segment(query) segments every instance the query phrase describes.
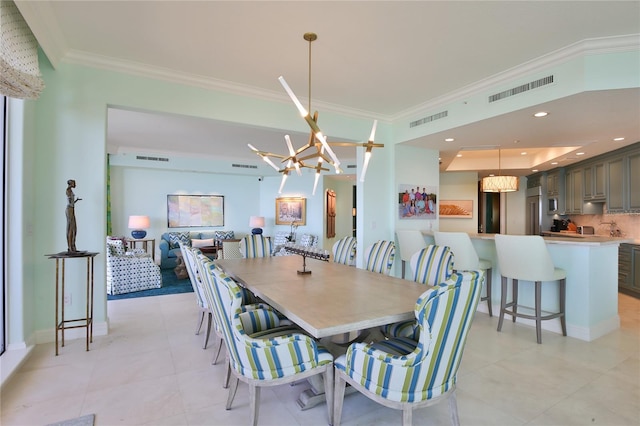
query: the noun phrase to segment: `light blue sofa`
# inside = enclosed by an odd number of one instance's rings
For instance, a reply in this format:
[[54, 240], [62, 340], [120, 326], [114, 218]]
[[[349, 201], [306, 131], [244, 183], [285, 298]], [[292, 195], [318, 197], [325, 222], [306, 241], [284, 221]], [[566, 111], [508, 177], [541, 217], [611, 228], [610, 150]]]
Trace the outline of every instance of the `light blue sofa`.
[[171, 242], [170, 234], [181, 234], [189, 241], [188, 244], [191, 245], [191, 240], [198, 239], [213, 239], [213, 241], [235, 238], [233, 231], [204, 231], [200, 232], [178, 231], [172, 231], [161, 234], [159, 245], [161, 256], [160, 268], [163, 269], [175, 268], [177, 264], [177, 256], [180, 251], [179, 245]]

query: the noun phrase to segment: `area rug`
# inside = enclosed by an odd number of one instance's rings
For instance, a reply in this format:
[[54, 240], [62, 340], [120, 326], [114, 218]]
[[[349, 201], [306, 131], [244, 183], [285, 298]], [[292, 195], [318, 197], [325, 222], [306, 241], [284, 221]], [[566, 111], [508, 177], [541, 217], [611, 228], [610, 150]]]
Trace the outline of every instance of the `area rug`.
[[116, 300], [133, 298], [155, 296], [190, 292], [194, 292], [189, 279], [178, 279], [172, 269], [161, 269], [162, 279], [162, 287], [157, 289], [151, 289], [117, 295], [107, 295], [107, 300]]
[[72, 419], [66, 420], [59, 422], [49, 424], [46, 426], [94, 426], [95, 414], [86, 415]]

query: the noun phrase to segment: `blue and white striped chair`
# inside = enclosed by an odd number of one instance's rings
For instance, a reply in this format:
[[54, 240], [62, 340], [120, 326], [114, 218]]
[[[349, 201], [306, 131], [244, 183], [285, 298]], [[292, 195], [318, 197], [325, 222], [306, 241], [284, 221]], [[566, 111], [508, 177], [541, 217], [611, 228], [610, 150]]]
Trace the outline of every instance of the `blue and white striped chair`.
[[196, 299], [197, 304], [199, 308], [199, 315], [195, 334], [198, 335], [204, 322], [205, 316], [207, 319], [206, 333], [204, 338], [203, 349], [207, 348], [209, 338], [212, 324], [212, 313], [207, 304], [201, 282], [197, 273], [197, 265], [195, 256], [196, 256], [202, 253], [199, 249], [187, 246], [182, 243], [179, 243], [180, 249], [187, 271]]
[[346, 353], [335, 360], [335, 379], [334, 426], [340, 425], [346, 383], [376, 402], [390, 408], [403, 410], [403, 426], [411, 426], [413, 409], [421, 408], [448, 399], [451, 413], [451, 423], [459, 425], [455, 388], [458, 371], [467, 337], [480, 298], [484, 271], [469, 271], [455, 274], [448, 280], [428, 290], [418, 298], [415, 308], [415, 317], [419, 324], [419, 335], [417, 341], [406, 338], [397, 338], [383, 341], [373, 344], [355, 343], [349, 346]]
[[385, 275], [389, 275], [394, 261], [395, 253], [395, 241], [390, 241], [380, 240], [365, 249], [364, 258], [364, 263], [365, 269], [374, 272], [380, 273]]
[[272, 243], [270, 237], [266, 237], [260, 234], [251, 234], [246, 236], [240, 240], [239, 244], [241, 253], [243, 258], [247, 258], [270, 257], [272, 254]]
[[[449, 247], [433, 245], [430, 245], [425, 248], [415, 253], [410, 260], [410, 265], [413, 271], [413, 280], [419, 283], [433, 286], [443, 282], [450, 278], [453, 273], [454, 256]], [[418, 324], [413, 320], [410, 320], [382, 326], [381, 331], [387, 337], [409, 337], [417, 340]]]
[[261, 387], [279, 385], [293, 382], [323, 373], [326, 392], [329, 423], [333, 412], [333, 356], [323, 347], [310, 337], [301, 333], [290, 333], [278, 336], [271, 335], [258, 337], [250, 334], [255, 332], [252, 311], [244, 312], [241, 307], [242, 299], [241, 292], [236, 282], [227, 276], [211, 262], [205, 265], [212, 283], [209, 287], [210, 293], [213, 297], [214, 314], [221, 325], [227, 350], [227, 357], [230, 363], [231, 373], [237, 380], [233, 381], [225, 408], [230, 409], [240, 380], [249, 384], [251, 417], [251, 424], [256, 425], [258, 417], [258, 407]]
[[335, 242], [332, 248], [333, 256], [333, 262], [338, 263], [344, 264], [350, 266], [355, 265], [356, 247], [356, 238], [348, 236], [342, 238]]

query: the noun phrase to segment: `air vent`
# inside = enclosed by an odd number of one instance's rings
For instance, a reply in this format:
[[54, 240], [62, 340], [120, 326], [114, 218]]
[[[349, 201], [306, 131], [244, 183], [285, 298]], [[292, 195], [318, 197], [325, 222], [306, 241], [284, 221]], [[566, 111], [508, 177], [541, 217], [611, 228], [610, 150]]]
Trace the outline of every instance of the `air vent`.
[[410, 128], [411, 128], [425, 124], [448, 116], [448, 111], [442, 111], [444, 112], [437, 113], [423, 118], [412, 122], [410, 122]]
[[259, 168], [255, 165], [237, 164], [232, 164], [232, 167], [237, 168], [255, 169]]
[[509, 97], [550, 84], [554, 82], [554, 77], [555, 76], [551, 75], [546, 77], [512, 88], [496, 94], [492, 95], [488, 97], [489, 103], [497, 101]]
[[350, 164], [346, 166], [347, 169], [352, 168], [357, 168], [357, 166], [353, 164]]
[[150, 161], [169, 162], [169, 158], [158, 157], [146, 156], [136, 156], [136, 159], [139, 160]]

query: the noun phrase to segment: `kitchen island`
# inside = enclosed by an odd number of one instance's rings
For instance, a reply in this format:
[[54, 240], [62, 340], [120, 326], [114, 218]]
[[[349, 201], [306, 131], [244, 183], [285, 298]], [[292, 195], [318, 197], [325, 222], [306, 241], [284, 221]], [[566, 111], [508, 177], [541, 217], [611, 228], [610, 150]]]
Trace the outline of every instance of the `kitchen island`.
[[[621, 243], [630, 242], [631, 239], [580, 235], [580, 237], [552, 236], [543, 236], [555, 266], [563, 269], [567, 272], [566, 287], [566, 323], [568, 336], [587, 341], [592, 341], [618, 328], [620, 321], [618, 314], [618, 248]], [[493, 234], [469, 234], [479, 257], [492, 261], [494, 266], [492, 275], [493, 313], [499, 312], [501, 292], [501, 279]], [[558, 283], [545, 283], [542, 293], [542, 310], [553, 311], [558, 309]], [[520, 284], [518, 296], [520, 305], [534, 307], [534, 286]], [[556, 319], [542, 322], [543, 329], [561, 334], [560, 319]], [[434, 244], [433, 232], [423, 232], [428, 244]], [[517, 322], [529, 325], [535, 325], [532, 320], [518, 318]], [[487, 312], [486, 304], [479, 304], [479, 310]]]

